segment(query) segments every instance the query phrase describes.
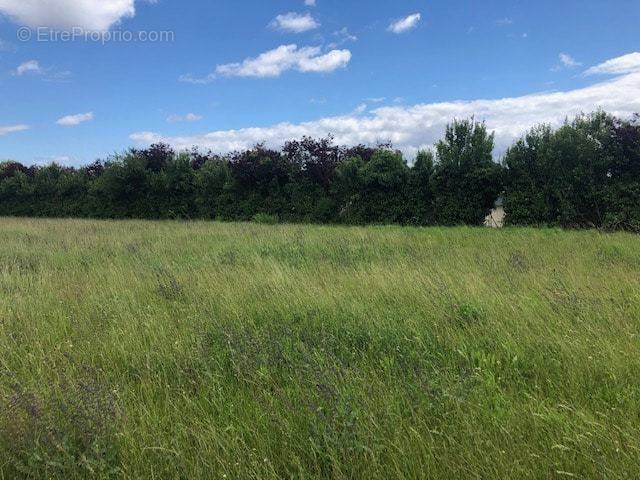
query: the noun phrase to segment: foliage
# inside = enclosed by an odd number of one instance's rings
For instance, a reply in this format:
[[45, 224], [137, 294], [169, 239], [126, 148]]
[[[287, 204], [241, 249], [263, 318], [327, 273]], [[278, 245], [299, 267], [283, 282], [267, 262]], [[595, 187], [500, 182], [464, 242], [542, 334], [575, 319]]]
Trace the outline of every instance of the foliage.
[[436, 148], [438, 160], [431, 178], [431, 188], [434, 199], [434, 211], [437, 223], [444, 225], [481, 225], [493, 207], [501, 191], [501, 168], [493, 161], [494, 135], [488, 133], [485, 125], [476, 122], [473, 120], [455, 121], [447, 127], [444, 139], [437, 143]]
[[255, 215], [254, 215], [252, 219], [253, 222], [258, 224], [269, 225], [274, 225], [278, 223], [279, 222], [279, 218], [275, 215], [271, 215], [263, 213], [259, 213]]
[[640, 125], [637, 120], [630, 122], [622, 121], [603, 112], [599, 112], [586, 116], [580, 116], [555, 131], [548, 127], [539, 127], [532, 130], [506, 153], [505, 209], [508, 223], [515, 225], [555, 225], [573, 228], [588, 228], [599, 227], [640, 231]]
[[568, 122], [556, 130], [544, 125], [535, 127], [508, 150], [501, 165], [494, 160], [494, 137], [483, 124], [471, 119], [453, 121], [433, 150], [420, 151], [411, 164], [389, 145], [344, 147], [335, 145], [331, 137], [318, 140], [306, 137], [286, 143], [280, 151], [257, 145], [251, 149], [224, 155], [194, 151], [177, 153], [166, 145], [154, 145], [142, 150], [134, 149], [82, 168], [63, 167], [55, 164], [42, 167], [27, 167], [15, 162], [0, 162], [0, 216], [168, 219], [212, 219], [248, 222], [261, 213], [285, 222], [312, 223], [434, 225], [481, 225], [499, 197], [503, 197], [509, 225], [551, 225], [564, 227], [640, 231], [640, 120], [624, 121], [600, 111]]

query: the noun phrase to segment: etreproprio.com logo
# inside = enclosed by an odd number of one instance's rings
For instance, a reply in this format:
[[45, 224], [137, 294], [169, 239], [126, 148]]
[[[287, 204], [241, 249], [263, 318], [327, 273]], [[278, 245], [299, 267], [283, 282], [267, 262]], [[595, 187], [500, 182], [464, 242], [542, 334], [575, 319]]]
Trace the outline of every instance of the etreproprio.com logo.
[[176, 34], [172, 31], [130, 31], [126, 30], [102, 31], [89, 31], [79, 27], [75, 27], [67, 30], [58, 30], [45, 27], [39, 27], [34, 29], [27, 27], [22, 27], [17, 30], [17, 39], [22, 42], [34, 41], [43, 43], [56, 42], [64, 43], [81, 41], [105, 44], [110, 43], [132, 43], [136, 42], [143, 43], [173, 42]]

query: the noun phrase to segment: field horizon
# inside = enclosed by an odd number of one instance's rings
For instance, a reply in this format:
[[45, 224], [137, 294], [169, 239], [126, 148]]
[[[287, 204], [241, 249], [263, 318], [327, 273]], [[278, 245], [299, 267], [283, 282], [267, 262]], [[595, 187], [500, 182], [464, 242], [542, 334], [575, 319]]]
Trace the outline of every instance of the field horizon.
[[253, 479], [584, 478], [635, 479], [640, 472], [640, 243], [632, 233], [523, 228], [273, 225], [195, 221], [0, 219], [0, 478], [126, 478]]

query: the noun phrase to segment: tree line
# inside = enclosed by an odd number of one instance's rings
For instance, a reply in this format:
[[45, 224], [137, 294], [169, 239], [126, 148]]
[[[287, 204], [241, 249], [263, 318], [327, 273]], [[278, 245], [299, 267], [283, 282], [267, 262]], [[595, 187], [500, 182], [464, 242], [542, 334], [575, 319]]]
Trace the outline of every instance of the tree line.
[[627, 121], [601, 111], [579, 116], [556, 129], [543, 125], [532, 129], [508, 149], [499, 163], [494, 160], [494, 136], [484, 124], [471, 119], [453, 121], [433, 148], [419, 152], [411, 164], [389, 145], [343, 147], [335, 145], [331, 138], [289, 141], [278, 151], [259, 145], [249, 150], [223, 155], [195, 150], [178, 153], [165, 144], [153, 145], [146, 149], [132, 149], [123, 154], [79, 168], [56, 165], [27, 167], [11, 160], [0, 164], [0, 216], [172, 219], [214, 219], [226, 221], [269, 221], [352, 224], [481, 225], [498, 198], [503, 198], [507, 224], [640, 231], [640, 116]]

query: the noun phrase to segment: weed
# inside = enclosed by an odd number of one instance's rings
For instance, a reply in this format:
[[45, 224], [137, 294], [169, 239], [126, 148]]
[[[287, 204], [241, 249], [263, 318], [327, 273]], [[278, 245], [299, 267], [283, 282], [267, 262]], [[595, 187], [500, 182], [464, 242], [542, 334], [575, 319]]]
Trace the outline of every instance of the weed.
[[640, 241], [631, 234], [509, 228], [497, 231], [471, 228], [328, 227], [223, 223], [0, 219], [0, 370], [0, 399], [0, 479], [166, 478], [275, 480], [280, 478], [345, 479], [547, 478], [570, 474], [578, 478], [634, 478], [640, 470], [640, 351], [638, 319], [640, 315]]
[[264, 213], [259, 213], [254, 215], [252, 219], [253, 223], [268, 225], [274, 225], [279, 223], [279, 217], [276, 215], [272, 215]]
[[56, 388], [46, 397], [42, 397], [17, 382], [7, 385], [0, 396], [0, 444], [4, 453], [8, 455], [15, 473], [35, 478], [71, 476], [81, 470], [87, 475], [110, 476], [118, 472], [117, 451], [115, 445], [115, 433], [119, 414], [114, 393], [96, 378], [89, 376], [74, 383], [64, 383]]

